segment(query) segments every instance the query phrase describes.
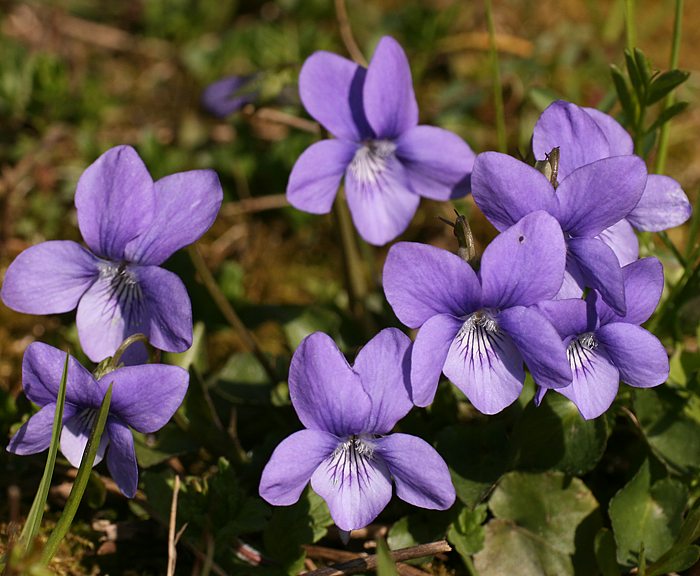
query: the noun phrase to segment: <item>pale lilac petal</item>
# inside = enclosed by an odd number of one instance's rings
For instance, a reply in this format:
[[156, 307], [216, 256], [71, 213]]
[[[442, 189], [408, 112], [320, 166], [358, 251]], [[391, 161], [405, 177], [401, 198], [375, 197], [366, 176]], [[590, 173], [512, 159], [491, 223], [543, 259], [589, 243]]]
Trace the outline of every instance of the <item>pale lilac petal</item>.
[[379, 42], [368, 68], [363, 90], [363, 98], [366, 116], [377, 137], [393, 139], [416, 125], [418, 121], [418, 108], [413, 88], [410, 67], [405, 53], [399, 44], [393, 38], [385, 36]]
[[606, 137], [609, 148], [609, 152], [608, 156], [618, 156], [634, 154], [634, 144], [632, 138], [622, 126], [611, 116], [594, 108], [584, 107], [583, 109], [594, 121]]
[[84, 239], [93, 252], [100, 256], [115, 260], [122, 260], [128, 243], [148, 229], [154, 217], [156, 205], [152, 178], [137, 152], [131, 146], [118, 146], [107, 151], [85, 170], [78, 182], [75, 197], [79, 227]]
[[625, 323], [612, 323], [601, 327], [596, 333], [596, 337], [605, 347], [612, 362], [620, 372], [620, 379], [627, 384], [637, 387], [652, 387], [663, 383], [667, 380], [669, 373], [669, 361], [665, 349], [655, 336], [639, 326]]
[[399, 242], [390, 248], [383, 270], [383, 284], [386, 297], [394, 312], [402, 323], [411, 328], [419, 327], [434, 315], [444, 313], [461, 316], [480, 307], [481, 301], [481, 289], [478, 278], [470, 266], [458, 256], [440, 248], [418, 243]]
[[[98, 409], [91, 408], [80, 411], [76, 411], [74, 415], [64, 421], [60, 439], [60, 451], [73, 467], [79, 468], [88, 440], [97, 420]], [[102, 461], [109, 441], [109, 436], [106, 429], [101, 436], [100, 441], [93, 465], [93, 467]]]
[[47, 241], [31, 247], [20, 253], [7, 269], [3, 283], [1, 295], [5, 305], [16, 311], [31, 314], [51, 314], [68, 312], [77, 306], [79, 300], [97, 278], [99, 260], [83, 247], [73, 241]]
[[413, 406], [409, 395], [410, 379], [411, 339], [399, 330], [394, 328], [388, 328], [381, 331], [362, 348], [356, 358], [353, 369], [360, 377], [364, 389], [370, 397], [372, 406], [364, 432], [376, 434], [384, 434], [389, 432], [399, 420], [405, 416]]
[[577, 238], [568, 240], [569, 252], [575, 259], [586, 286], [598, 290], [606, 303], [618, 313], [625, 314], [626, 306], [622, 270], [613, 251], [599, 239], [593, 238]]
[[572, 342], [568, 351], [573, 377], [571, 385], [555, 390], [569, 399], [576, 405], [583, 418], [589, 420], [597, 417], [604, 413], [612, 404], [617, 394], [619, 383], [619, 372], [611, 362], [603, 346], [598, 346], [592, 350], [580, 345], [575, 347]]
[[116, 293], [110, 276], [102, 276], [92, 285], [79, 302], [76, 320], [81, 346], [86, 355], [94, 362], [98, 362], [113, 354], [127, 336], [137, 333], [147, 333], [148, 322], [147, 313], [141, 299], [130, 294], [127, 288]]
[[181, 404], [187, 391], [189, 379], [189, 373], [181, 367], [161, 364], [144, 365], [123, 367], [107, 374], [98, 382], [104, 391], [112, 382], [113, 388], [110, 412], [138, 431], [144, 433], [152, 433], [163, 427], [171, 418]]
[[536, 308], [552, 325], [562, 339], [568, 337], [595, 330], [595, 318], [589, 318], [589, 308], [585, 300], [579, 299], [564, 299], [560, 300], [555, 300], [543, 301], [537, 304]]
[[300, 420], [309, 429], [324, 431], [340, 437], [364, 432], [372, 408], [370, 396], [365, 392], [359, 375], [351, 368], [333, 340], [325, 333], [315, 332], [304, 339], [293, 355], [289, 372], [289, 388], [290, 398]]
[[638, 156], [620, 156], [611, 158], [605, 158], [578, 168], [561, 181], [556, 194], [559, 205], [558, 216], [562, 229], [574, 236], [588, 237], [597, 235], [627, 216], [637, 204], [643, 193], [647, 177], [646, 166]]
[[529, 306], [539, 301], [553, 297], [562, 285], [566, 263], [566, 247], [562, 231], [556, 220], [546, 212], [538, 211], [522, 218], [519, 222], [497, 236], [485, 249], [481, 261], [482, 305], [486, 307], [502, 308], [516, 305]]
[[[22, 368], [22, 381], [25, 394], [34, 403], [41, 406], [56, 402], [58, 394], [66, 357], [66, 352], [40, 342], [33, 342], [27, 348], [24, 354]], [[99, 407], [102, 397], [91, 373], [80, 364], [73, 356], [69, 357], [66, 387], [66, 403], [81, 407]]]
[[467, 194], [471, 188], [470, 181], [475, 155], [467, 143], [454, 133], [440, 128], [429, 126], [415, 126], [400, 136], [396, 142], [396, 155], [407, 171], [412, 190], [418, 195], [436, 200], [447, 200], [461, 197]]
[[617, 223], [601, 232], [597, 237], [613, 250], [619, 262], [620, 266], [624, 266], [637, 260], [639, 249], [639, 243], [636, 234], [628, 221], [623, 219]]
[[316, 469], [311, 478], [311, 486], [327, 503], [332, 517], [337, 526], [343, 530], [352, 530], [365, 527], [374, 520], [390, 501], [392, 493], [389, 470], [380, 455], [376, 454], [370, 457], [363, 457], [357, 454], [349, 455], [340, 452], [330, 456]]
[[522, 358], [512, 339], [502, 330], [490, 331], [464, 327], [457, 335], [450, 346], [443, 369], [444, 374], [464, 393], [477, 410], [485, 414], [496, 414], [514, 402], [520, 395], [525, 377]]
[[471, 181], [473, 197], [477, 205], [487, 218], [498, 230], [502, 231], [515, 224], [526, 215], [538, 210], [542, 210], [555, 214], [556, 202], [554, 188], [543, 174], [525, 163], [504, 154], [493, 152], [485, 152], [478, 155], [475, 160]]
[[507, 333], [517, 348], [531, 373], [536, 384], [546, 388], [560, 388], [567, 385], [571, 382], [571, 373], [566, 354], [566, 348], [554, 327], [536, 310], [518, 306], [504, 310], [497, 315], [496, 320], [500, 329]]
[[431, 404], [434, 398], [445, 362], [452, 343], [463, 324], [462, 320], [446, 314], [439, 314], [426, 321], [418, 332], [413, 348], [411, 366], [411, 396], [414, 404], [421, 407]]
[[217, 174], [212, 170], [193, 170], [167, 176], [155, 182], [154, 187], [156, 208], [153, 219], [147, 230], [126, 246], [126, 260], [144, 265], [158, 265], [165, 261], [177, 250], [195, 242], [208, 230], [215, 220], [223, 199], [223, 192]]
[[650, 231], [661, 231], [681, 225], [689, 219], [692, 213], [692, 207], [685, 193], [678, 182], [669, 177], [661, 175], [648, 175], [646, 186], [639, 202], [627, 216], [630, 223], [639, 230]]
[[345, 188], [348, 205], [354, 223], [362, 238], [374, 245], [382, 245], [394, 239], [406, 230], [415, 213], [421, 198], [410, 189], [409, 176], [402, 165], [393, 154], [385, 159], [385, 165], [376, 172], [368, 175], [354, 170], [352, 164], [345, 175]]
[[566, 299], [578, 299], [582, 298], [585, 285], [582, 272], [581, 272], [575, 259], [571, 252], [567, 250], [566, 266], [563, 283], [559, 291], [554, 297], [555, 300]]
[[362, 102], [362, 91], [367, 70], [348, 60], [335, 54], [323, 51], [319, 51], [311, 55], [305, 62], [299, 75], [299, 89], [301, 100], [309, 114], [336, 137], [357, 142], [374, 136], [367, 121]]
[[340, 443], [338, 438], [326, 432], [317, 430], [301, 430], [289, 436], [276, 447], [262, 473], [259, 489], [260, 496], [272, 505], [285, 506], [295, 503], [316, 469], [333, 453]]
[[[46, 405], [33, 415], [22, 426], [12, 437], [7, 447], [9, 452], [19, 455], [25, 455], [38, 453], [47, 449], [51, 443], [53, 422], [55, 416], [56, 404], [52, 403]], [[74, 408], [68, 405], [64, 405], [63, 419], [67, 419], [73, 416], [74, 412]]]
[[448, 468], [443, 459], [430, 444], [415, 436], [397, 433], [376, 440], [376, 450], [383, 458], [395, 482], [397, 496], [406, 502], [415, 506], [429, 509], [444, 510], [450, 507], [455, 501], [455, 492]]
[[599, 299], [596, 303], [596, 308], [602, 324], [613, 322], [624, 322], [638, 325], [647, 321], [658, 305], [664, 286], [663, 266], [660, 261], [653, 257], [648, 257], [636, 261], [624, 267], [622, 271], [625, 293], [625, 299], [627, 311], [625, 315], [618, 315]]
[[143, 297], [143, 330], [152, 345], [159, 349], [171, 352], [183, 352], [191, 346], [193, 329], [191, 303], [186, 288], [178, 276], [172, 272], [156, 266], [136, 267], [136, 273]]
[[314, 214], [324, 214], [330, 212], [344, 173], [351, 162], [357, 149], [357, 145], [341, 140], [324, 140], [314, 144], [305, 150], [297, 160], [290, 175], [286, 193], [288, 202], [297, 209]]
[[591, 115], [577, 105], [560, 100], [552, 103], [542, 114], [535, 125], [532, 142], [535, 158], [541, 160], [556, 147], [560, 149], [558, 178], [560, 182], [576, 169], [593, 162], [611, 156], [608, 140]]
[[138, 488], [138, 469], [132, 432], [126, 425], [115, 418], [109, 417], [103, 434], [109, 438], [109, 448], [107, 452], [107, 465], [111, 476], [123, 494], [128, 498], [133, 498]]

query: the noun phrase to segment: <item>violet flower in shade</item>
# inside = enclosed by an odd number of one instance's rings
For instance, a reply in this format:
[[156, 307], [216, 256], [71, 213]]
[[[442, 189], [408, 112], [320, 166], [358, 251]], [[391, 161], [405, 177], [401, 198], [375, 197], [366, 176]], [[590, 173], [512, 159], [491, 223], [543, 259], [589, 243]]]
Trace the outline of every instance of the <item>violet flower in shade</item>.
[[450, 252], [427, 245], [401, 242], [391, 247], [384, 267], [383, 280], [386, 297], [400, 321], [411, 328], [420, 328], [412, 352], [411, 384], [413, 403], [424, 407], [433, 401], [441, 372], [459, 388], [480, 412], [490, 415], [499, 412], [516, 400], [520, 394], [525, 377], [523, 362], [527, 365], [536, 383], [547, 388], [558, 388], [571, 383], [571, 374], [562, 340], [548, 321], [537, 311], [529, 307], [556, 294], [561, 285], [564, 274], [566, 251], [563, 234], [556, 220], [545, 212], [540, 211], [528, 215], [496, 237], [484, 251], [478, 276], [465, 261]]
[[[144, 333], [154, 347], [167, 351], [180, 352], [190, 347], [192, 338], [192, 317], [190, 300], [184, 285], [175, 274], [159, 266], [177, 250], [197, 240], [213, 223], [222, 201], [223, 193], [216, 173], [210, 170], [197, 170], [173, 174], [154, 182], [135, 150], [128, 146], [119, 146], [104, 153], [85, 171], [78, 182], [75, 200], [80, 231], [90, 250], [72, 241], [47, 241], [27, 249], [14, 260], [7, 270], [1, 294], [4, 303], [16, 311], [33, 314], [51, 314], [67, 312], [77, 307], [77, 327], [82, 348], [90, 359], [97, 362], [113, 354], [125, 338], [136, 333]], [[140, 345], [140, 356], [145, 355], [145, 348]], [[130, 353], [130, 364], [137, 359]]]
[[[593, 108], [584, 108], [565, 101], [555, 101], [543, 112], [535, 126], [533, 136], [533, 150], [536, 158], [541, 159], [555, 147], [560, 148], [559, 174], [563, 177], [582, 166], [600, 159], [615, 156], [634, 155], [634, 145], [630, 136], [614, 118]], [[626, 230], [619, 235], [618, 242], [624, 245], [636, 244], [636, 237], [628, 224], [642, 231], [660, 231], [680, 225], [689, 219], [692, 209], [687, 197], [678, 182], [668, 176], [649, 174], [640, 201], [625, 218]]]
[[215, 116], [223, 118], [239, 110], [256, 99], [257, 95], [257, 91], [249, 89], [250, 85], [257, 77], [254, 75], [234, 76], [236, 75], [223, 78], [207, 86], [202, 94], [201, 102], [203, 107], [209, 112]]
[[[182, 402], [188, 387], [189, 375], [186, 370], [175, 366], [155, 364], [123, 367], [107, 373], [97, 379], [71, 355], [68, 364], [66, 396], [63, 415], [63, 427], [60, 439], [60, 450], [72, 466], [79, 467], [91, 431], [108, 387], [113, 384], [109, 413], [94, 465], [98, 464], [106, 455], [108, 470], [124, 495], [130, 498], [135, 495], [138, 483], [138, 471], [131, 428], [143, 433], [151, 433], [160, 429], [168, 422]], [[25, 351], [22, 368], [23, 386], [26, 397], [42, 408], [24, 424], [11, 439], [6, 450], [19, 455], [33, 454], [46, 450], [50, 445], [57, 398], [66, 356], [65, 352], [35, 341]]]
[[472, 177], [472, 189], [475, 202], [493, 225], [501, 231], [517, 222], [525, 215], [538, 210], [545, 210], [557, 219], [566, 237], [567, 253], [566, 275], [558, 298], [580, 297], [584, 286], [598, 290], [605, 301], [619, 313], [625, 313], [625, 302], [621, 266], [615, 251], [598, 235], [619, 233], [619, 228], [610, 229], [628, 215], [637, 204], [644, 190], [647, 174], [644, 162], [638, 157], [631, 155], [605, 158], [588, 163], [567, 172], [566, 150], [560, 150], [560, 178], [556, 187], [542, 173], [525, 163], [503, 154], [492, 152], [478, 154]]
[[333, 53], [318, 51], [308, 58], [301, 71], [299, 82], [301, 100], [309, 114], [336, 138], [315, 143], [300, 156], [292, 170], [287, 189], [287, 198], [294, 207], [315, 214], [324, 214], [330, 211], [341, 181], [345, 177], [345, 193], [353, 221], [361, 236], [370, 244], [381, 245], [394, 239], [406, 229], [419, 205], [419, 195], [440, 201], [467, 195], [470, 188], [469, 179], [475, 155], [468, 145], [455, 134], [437, 127], [418, 125], [418, 111], [408, 61], [400, 45], [390, 37], [382, 37], [367, 69]]
[[[662, 265], [656, 258], [645, 258], [623, 267], [624, 284], [628, 306], [626, 315], [618, 315], [592, 292], [586, 300], [575, 299], [541, 302], [537, 306], [557, 330], [567, 346], [567, 354], [573, 377], [570, 385], [556, 390], [571, 400], [585, 419], [597, 418], [610, 407], [617, 393], [620, 380], [634, 387], [653, 387], [665, 382], [669, 374], [669, 360], [663, 346], [655, 336], [639, 326], [649, 318], [658, 303], [664, 285]], [[536, 398], [539, 404], [546, 390], [539, 390]]]
[[352, 367], [327, 334], [317, 332], [304, 339], [292, 358], [289, 379], [291, 401], [305, 429], [291, 435], [276, 448], [263, 472], [259, 489], [260, 495], [273, 505], [290, 505], [297, 501], [310, 479], [313, 490], [327, 502], [332, 518], [340, 529], [346, 531], [362, 528], [375, 519], [391, 499], [393, 479], [398, 497], [410, 504], [424, 508], [443, 510], [449, 508], [455, 500], [455, 492], [446, 464], [432, 446], [419, 438], [401, 433], [389, 434], [394, 425], [413, 408], [407, 391], [411, 340], [397, 329], [390, 328], [381, 331], [360, 350]]

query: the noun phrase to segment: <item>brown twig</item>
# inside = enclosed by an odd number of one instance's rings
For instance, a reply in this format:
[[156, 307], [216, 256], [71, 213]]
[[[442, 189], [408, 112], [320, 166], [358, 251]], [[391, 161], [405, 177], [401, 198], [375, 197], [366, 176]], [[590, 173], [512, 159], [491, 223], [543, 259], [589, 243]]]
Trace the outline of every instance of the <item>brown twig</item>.
[[[367, 553], [358, 553], [315, 545], [307, 545], [305, 548], [308, 557], [332, 562], [344, 562], [367, 557]], [[424, 576], [428, 573], [424, 571], [407, 564], [397, 563], [397, 572], [402, 576]]]
[[[487, 32], [471, 32], [450, 36], [446, 38], [438, 44], [439, 51], [445, 53], [451, 53], [472, 50], [487, 51], [490, 49], [489, 40], [489, 36]], [[495, 37], [496, 50], [501, 53], [505, 53], [524, 58], [528, 58], [533, 55], [534, 47], [533, 43], [528, 40], [507, 34], [499, 33]]]
[[364, 57], [354, 37], [350, 23], [345, 0], [335, 0], [335, 6], [336, 14], [339, 26], [339, 31], [344, 44], [348, 52], [353, 60], [364, 67], [368, 67], [368, 62]]
[[188, 250], [191, 259], [196, 270], [215, 303], [226, 319], [237, 332], [247, 350], [254, 355], [265, 371], [271, 383], [276, 383], [278, 377], [273, 367], [252, 334], [247, 328], [219, 287], [196, 245], [191, 245]]
[[254, 105], [248, 104], [241, 111], [245, 116], [252, 120], [252, 119], [284, 125], [316, 135], [321, 134], [321, 129], [318, 123], [286, 113], [276, 109], [264, 107], [256, 109]]
[[285, 194], [274, 194], [265, 196], [253, 197], [235, 202], [230, 202], [221, 207], [220, 215], [226, 217], [231, 217], [250, 213], [254, 213], [269, 210], [283, 208], [289, 206], [287, 199]]
[[167, 576], [175, 576], [175, 571], [177, 554], [176, 543], [176, 530], [177, 512], [178, 498], [180, 487], [180, 479], [179, 475], [175, 475], [174, 480], [173, 493], [171, 503], [168, 536], [168, 553]]
[[[305, 576], [343, 576], [376, 569], [377, 563], [377, 555], [370, 555], [372, 556], [362, 557], [329, 567], [322, 568], [314, 571], [305, 573]], [[451, 546], [444, 540], [440, 541], [411, 547], [390, 552], [392, 559], [396, 562], [400, 562], [451, 551]]]

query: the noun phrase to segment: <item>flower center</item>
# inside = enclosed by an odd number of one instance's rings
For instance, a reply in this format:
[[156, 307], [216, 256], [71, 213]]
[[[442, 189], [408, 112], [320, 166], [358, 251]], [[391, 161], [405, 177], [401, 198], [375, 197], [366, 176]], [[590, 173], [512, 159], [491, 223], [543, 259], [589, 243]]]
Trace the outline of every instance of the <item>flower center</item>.
[[567, 348], [567, 358], [572, 369], [581, 369], [586, 365], [594, 350], [598, 347], [598, 343], [593, 333], [588, 331], [571, 340]]
[[361, 481], [362, 478], [367, 478], [369, 474], [368, 467], [373, 459], [375, 447], [372, 435], [352, 435], [339, 444], [328, 461], [328, 466], [333, 484], [344, 484], [351, 485], [354, 480]]
[[502, 339], [501, 333], [494, 317], [495, 311], [488, 309], [481, 309], [467, 316], [462, 326], [456, 336], [455, 340], [460, 349], [466, 352], [472, 356], [477, 355], [482, 357], [491, 353], [494, 341]]
[[125, 263], [116, 264], [111, 262], [104, 262], [100, 268], [100, 277], [104, 282], [109, 295], [105, 300], [104, 313], [111, 316], [119, 309], [125, 321], [129, 324], [138, 323], [140, 319], [143, 294], [136, 275]]
[[387, 162], [394, 154], [396, 147], [394, 143], [388, 140], [369, 140], [364, 143], [356, 152], [350, 164], [350, 169], [357, 180], [363, 183], [375, 183], [380, 173], [385, 170]]

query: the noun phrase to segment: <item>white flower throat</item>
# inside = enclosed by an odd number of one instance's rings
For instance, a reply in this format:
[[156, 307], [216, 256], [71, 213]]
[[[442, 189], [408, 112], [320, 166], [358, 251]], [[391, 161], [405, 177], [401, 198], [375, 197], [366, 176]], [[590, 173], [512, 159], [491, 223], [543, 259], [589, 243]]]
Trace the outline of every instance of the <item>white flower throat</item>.
[[494, 317], [494, 311], [487, 309], [481, 309], [467, 316], [455, 339], [461, 349], [472, 356], [476, 355], [481, 356], [488, 355], [492, 350], [495, 341], [500, 340], [502, 336], [497, 323]]
[[393, 156], [397, 146], [392, 142], [388, 140], [369, 140], [364, 143], [356, 152], [350, 164], [349, 168], [355, 177], [359, 182], [375, 184], [378, 177], [386, 168], [388, 160]]
[[371, 465], [374, 455], [375, 446], [372, 436], [364, 435], [352, 435], [339, 444], [331, 456], [327, 461], [327, 465], [330, 472], [331, 479], [334, 484], [346, 484], [351, 485], [354, 480], [359, 482], [368, 477], [369, 473], [367, 467]]
[[121, 311], [122, 315], [125, 319], [138, 320], [140, 316], [143, 298], [143, 294], [136, 275], [125, 263], [118, 264], [110, 262], [105, 262], [100, 267], [100, 279], [104, 280], [105, 289], [109, 292], [103, 312], [107, 315], [113, 316], [118, 307]]
[[590, 358], [598, 346], [597, 340], [592, 332], [587, 332], [571, 340], [567, 347], [567, 358], [572, 369], [577, 370], [582, 369], [587, 365]]

